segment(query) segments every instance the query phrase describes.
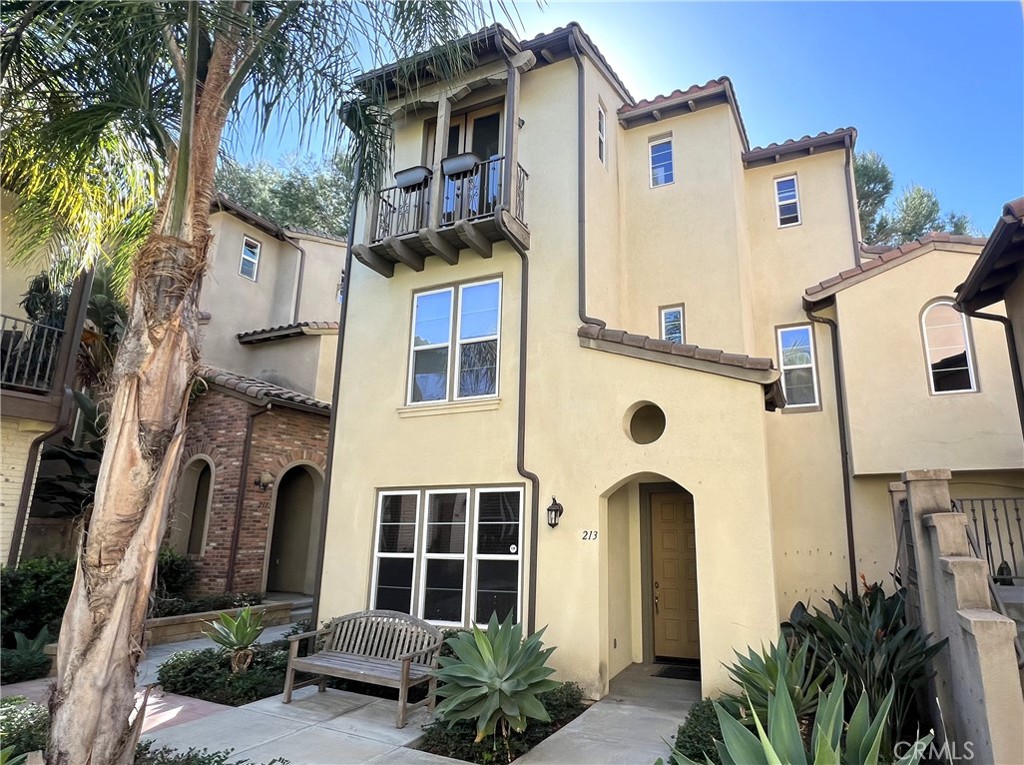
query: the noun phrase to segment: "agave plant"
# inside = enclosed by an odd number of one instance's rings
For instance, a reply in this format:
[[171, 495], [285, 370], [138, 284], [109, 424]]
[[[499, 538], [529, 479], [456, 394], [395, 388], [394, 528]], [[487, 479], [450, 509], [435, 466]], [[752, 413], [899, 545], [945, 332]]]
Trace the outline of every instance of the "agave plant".
[[548, 678], [555, 670], [544, 665], [555, 647], [544, 648], [541, 640], [544, 628], [523, 640], [522, 625], [513, 623], [511, 613], [501, 624], [493, 612], [485, 632], [474, 625], [472, 632], [462, 632], [446, 640], [455, 655], [439, 657], [440, 668], [433, 673], [442, 684], [437, 693], [445, 699], [436, 707], [436, 714], [451, 727], [458, 720], [475, 720], [477, 730], [476, 743], [499, 730], [502, 737], [508, 737], [510, 729], [520, 733], [526, 729], [528, 718], [547, 722], [551, 719], [536, 695], [558, 687], [558, 683]]
[[44, 625], [33, 639], [29, 639], [22, 632], [14, 632], [14, 638], [16, 643], [15, 650], [40, 654], [44, 653], [45, 646], [50, 642], [50, 636], [48, 627]]
[[804, 640], [796, 650], [790, 647], [784, 638], [758, 653], [752, 648], [745, 657], [737, 652], [738, 663], [727, 668], [731, 676], [740, 687], [740, 693], [726, 695], [722, 703], [733, 717], [753, 725], [749, 710], [756, 711], [763, 719], [766, 715], [770, 696], [781, 686], [787, 688], [798, 718], [806, 718], [813, 714], [817, 706], [820, 688], [829, 679], [829, 668], [821, 665], [814, 652], [810, 650], [811, 640]]
[[240, 612], [236, 620], [227, 613], [221, 613], [219, 621], [207, 622], [213, 631], [203, 633], [216, 643], [231, 652], [231, 667], [233, 673], [239, 673], [248, 668], [254, 656], [251, 646], [263, 632], [262, 613], [253, 614], [250, 607], [245, 607]]
[[[715, 705], [724, 741], [716, 742], [723, 765], [838, 765], [845, 762], [854, 765], [878, 765], [879, 761], [889, 762], [889, 757], [881, 757], [884, 724], [894, 697], [894, 686], [890, 689], [876, 713], [872, 717], [867, 694], [863, 692], [847, 725], [844, 719], [845, 678], [840, 674], [827, 693], [819, 698], [809, 750], [805, 746], [797, 713], [787, 688], [783, 686], [769, 696], [767, 713], [764, 722], [755, 710], [752, 715], [757, 735], [734, 718], [719, 704]], [[931, 733], [916, 742], [894, 765], [918, 765], [932, 737]], [[674, 748], [670, 758], [673, 765], [699, 765]]]

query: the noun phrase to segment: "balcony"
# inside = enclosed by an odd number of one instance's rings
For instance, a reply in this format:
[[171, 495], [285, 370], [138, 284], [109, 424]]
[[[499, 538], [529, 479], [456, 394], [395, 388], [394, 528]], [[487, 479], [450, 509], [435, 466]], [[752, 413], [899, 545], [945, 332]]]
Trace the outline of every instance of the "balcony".
[[518, 250], [529, 250], [530, 237], [525, 215], [525, 199], [528, 174], [517, 162], [512, 169], [503, 155], [484, 160], [472, 154], [461, 154], [443, 159], [438, 172], [426, 167], [414, 167], [395, 173], [396, 184], [380, 190], [372, 200], [366, 243], [354, 246], [354, 255], [361, 262], [386, 277], [392, 276], [396, 262], [418, 271], [423, 271], [425, 258], [434, 254], [450, 264], [457, 264], [461, 250], [470, 249], [483, 258], [491, 257], [494, 242], [507, 241]]
[[64, 332], [63, 328], [53, 327], [6, 315], [0, 313], [0, 385], [3, 389], [38, 394], [47, 394], [52, 390], [55, 376], [59, 366], [60, 354]]

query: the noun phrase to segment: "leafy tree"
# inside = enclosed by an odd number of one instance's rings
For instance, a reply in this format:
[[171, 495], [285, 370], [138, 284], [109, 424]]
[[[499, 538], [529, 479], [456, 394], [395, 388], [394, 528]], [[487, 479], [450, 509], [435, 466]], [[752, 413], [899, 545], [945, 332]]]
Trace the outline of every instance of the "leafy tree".
[[331, 162], [316, 162], [289, 158], [283, 168], [264, 162], [241, 164], [224, 160], [216, 171], [216, 189], [234, 201], [283, 226], [308, 228], [343, 237], [347, 231], [347, 218], [351, 207], [354, 188], [353, 166], [344, 155], [337, 155]]
[[892, 173], [880, 155], [871, 151], [855, 155], [856, 186], [863, 241], [867, 244], [894, 246], [919, 238], [930, 232], [945, 232], [957, 234], [972, 234], [973, 226], [968, 215], [952, 211], [942, 214], [940, 202], [935, 192], [915, 184], [905, 187], [899, 196], [887, 207], [894, 187]]
[[[61, 192], [77, 195], [73, 184], [85, 176], [96, 189], [108, 186], [117, 205], [90, 200], [105, 213], [109, 230], [68, 231], [72, 246], [88, 233], [93, 250], [103, 251], [110, 235], [119, 233], [139, 199], [149, 195], [152, 222], [132, 257], [128, 320], [115, 363], [107, 440], [89, 528], [60, 634], [57, 679], [50, 699], [51, 725], [46, 755], [48, 763], [130, 764], [143, 715], [130, 722], [149, 596], [181, 456], [190, 390], [198, 359], [197, 297], [211, 239], [209, 220], [217, 159], [226, 125], [239, 125], [241, 111], [256, 115], [256, 130], [262, 135], [275, 113], [293, 119], [301, 138], [317, 135], [333, 146], [347, 127], [358, 138], [347, 143], [370, 184], [379, 178], [391, 133], [379, 88], [368, 94], [354, 85], [356, 74], [389, 60], [400, 62], [397, 77], [410, 79], [412, 66], [424, 63], [443, 80], [454, 76], [467, 59], [466, 46], [452, 42], [486, 20], [481, 0], [328, 2], [219, 0], [34, 2], [9, 0], [0, 7], [4, 182], [16, 193], [56, 212], [57, 222], [84, 220], [81, 209], [64, 210]], [[407, 57], [423, 49], [431, 52], [414, 61]]]

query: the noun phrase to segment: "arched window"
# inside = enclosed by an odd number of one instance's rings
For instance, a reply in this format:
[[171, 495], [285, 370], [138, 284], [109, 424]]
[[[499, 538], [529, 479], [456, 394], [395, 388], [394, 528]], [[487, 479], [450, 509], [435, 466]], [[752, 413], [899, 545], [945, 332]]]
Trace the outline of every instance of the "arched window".
[[950, 300], [941, 300], [927, 307], [922, 316], [922, 325], [929, 376], [930, 391], [934, 394], [977, 391], [976, 374], [965, 315], [957, 311]]
[[175, 509], [168, 542], [173, 549], [182, 554], [193, 556], [200, 556], [204, 553], [210, 506], [212, 494], [213, 474], [212, 464], [206, 456], [202, 455], [192, 460], [183, 470], [178, 482], [175, 503]]

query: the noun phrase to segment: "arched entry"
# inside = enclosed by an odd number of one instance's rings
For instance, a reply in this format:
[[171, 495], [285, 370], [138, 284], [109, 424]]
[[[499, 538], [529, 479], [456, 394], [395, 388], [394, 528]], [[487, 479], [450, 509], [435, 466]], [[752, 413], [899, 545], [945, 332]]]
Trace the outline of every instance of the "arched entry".
[[616, 483], [603, 494], [606, 515], [604, 520], [605, 604], [609, 679], [634, 663], [683, 663], [691, 668], [687, 678], [699, 679], [698, 663], [701, 655], [696, 521], [693, 494], [660, 473], [640, 473]]
[[323, 479], [319, 471], [311, 465], [299, 464], [288, 469], [280, 475], [276, 483], [266, 571], [266, 591], [310, 594], [314, 591], [315, 561], [319, 533]]
[[182, 473], [178, 483], [174, 517], [168, 541], [172, 549], [181, 554], [187, 554], [191, 556], [201, 556], [204, 551], [214, 475], [212, 463], [205, 456], [198, 456], [187, 464]]

